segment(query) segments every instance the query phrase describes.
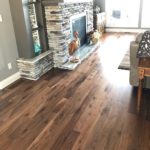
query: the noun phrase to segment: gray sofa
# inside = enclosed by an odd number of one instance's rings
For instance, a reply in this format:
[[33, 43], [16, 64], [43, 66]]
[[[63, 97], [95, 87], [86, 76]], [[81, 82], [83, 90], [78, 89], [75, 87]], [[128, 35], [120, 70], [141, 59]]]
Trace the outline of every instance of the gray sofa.
[[[139, 59], [136, 57], [140, 41], [141, 41], [142, 37], [142, 34], [144, 33], [139, 33], [136, 38], [134, 42], [133, 40], [130, 44], [130, 84], [133, 86], [138, 86], [139, 82], [138, 77], [138, 71], [137, 67], [138, 65]], [[150, 78], [145, 78], [143, 87], [148, 88], [150, 88]]]

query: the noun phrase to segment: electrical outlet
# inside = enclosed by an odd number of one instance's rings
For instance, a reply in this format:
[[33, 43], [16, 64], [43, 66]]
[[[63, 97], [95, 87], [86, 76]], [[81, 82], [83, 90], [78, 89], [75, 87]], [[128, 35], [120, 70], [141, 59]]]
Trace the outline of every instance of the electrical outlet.
[[12, 68], [12, 64], [10, 63], [8, 63], [8, 69], [11, 70]]
[[2, 15], [0, 13], [0, 22], [2, 22], [3, 18], [2, 20]]

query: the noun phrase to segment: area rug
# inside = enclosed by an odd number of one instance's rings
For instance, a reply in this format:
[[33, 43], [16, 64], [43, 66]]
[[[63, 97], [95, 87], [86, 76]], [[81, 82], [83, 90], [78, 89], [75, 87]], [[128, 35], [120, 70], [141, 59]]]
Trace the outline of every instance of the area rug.
[[124, 56], [119, 66], [118, 65], [118, 69], [129, 70], [130, 70], [130, 54], [128, 49]]

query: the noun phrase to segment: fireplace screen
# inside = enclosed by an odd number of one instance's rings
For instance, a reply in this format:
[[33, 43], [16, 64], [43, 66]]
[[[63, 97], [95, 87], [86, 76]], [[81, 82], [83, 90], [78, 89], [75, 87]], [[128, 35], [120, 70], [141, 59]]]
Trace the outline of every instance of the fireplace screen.
[[73, 19], [72, 18], [71, 24], [72, 22], [72, 34], [71, 32], [72, 36], [73, 39], [73, 34], [76, 30], [79, 34], [78, 36], [80, 40], [80, 46], [83, 46], [86, 42], [86, 37], [87, 39], [86, 34], [86, 16], [85, 15], [83, 16], [77, 17]]

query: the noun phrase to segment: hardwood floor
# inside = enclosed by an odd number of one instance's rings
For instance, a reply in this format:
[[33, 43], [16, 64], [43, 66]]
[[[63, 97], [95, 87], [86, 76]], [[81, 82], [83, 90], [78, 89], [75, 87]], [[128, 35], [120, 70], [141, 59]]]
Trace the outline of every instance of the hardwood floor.
[[1, 92], [0, 97], [0, 150], [150, 150], [150, 90], [144, 90], [143, 95], [143, 101], [141, 113], [137, 115], [136, 110], [137, 89], [129, 85], [129, 71], [119, 70], [117, 68], [126, 51], [129, 47], [129, 42], [135, 38], [135, 34], [123, 33], [106, 33], [101, 39], [101, 46], [74, 71], [53, 70], [49, 72], [36, 82], [23, 79], [21, 79]]

